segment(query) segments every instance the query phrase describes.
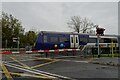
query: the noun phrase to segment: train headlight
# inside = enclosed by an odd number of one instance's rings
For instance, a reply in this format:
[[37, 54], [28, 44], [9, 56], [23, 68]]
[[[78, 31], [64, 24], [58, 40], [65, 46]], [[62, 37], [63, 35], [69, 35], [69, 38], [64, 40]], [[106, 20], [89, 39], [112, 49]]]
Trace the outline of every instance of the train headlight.
[[57, 48], [58, 46], [59, 45], [55, 44], [54, 47]]

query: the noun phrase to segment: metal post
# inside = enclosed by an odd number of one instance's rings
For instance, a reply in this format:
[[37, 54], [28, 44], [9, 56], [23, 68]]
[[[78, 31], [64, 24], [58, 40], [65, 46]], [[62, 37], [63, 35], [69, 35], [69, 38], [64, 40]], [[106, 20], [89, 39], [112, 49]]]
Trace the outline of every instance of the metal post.
[[99, 42], [99, 36], [97, 36], [97, 40], [98, 48], [98, 58], [100, 58], [100, 53]]
[[18, 52], [19, 50], [19, 42], [20, 44], [19, 40], [19, 36], [18, 39]]
[[120, 35], [118, 35], [118, 45], [119, 49], [118, 50], [119, 52], [118, 53], [120, 54]]
[[113, 39], [112, 41], [112, 45], [111, 43], [112, 49], [112, 59], [114, 57], [113, 46], [114, 48]]
[[7, 38], [6, 40], [6, 49], [7, 47]]

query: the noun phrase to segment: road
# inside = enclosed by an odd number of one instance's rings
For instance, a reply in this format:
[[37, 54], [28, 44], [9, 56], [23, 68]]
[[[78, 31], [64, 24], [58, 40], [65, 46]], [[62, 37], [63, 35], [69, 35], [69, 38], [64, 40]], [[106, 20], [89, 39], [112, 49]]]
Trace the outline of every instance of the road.
[[[34, 56], [31, 54], [14, 54], [12, 55], [3, 55], [3, 63], [1, 67], [2, 67], [3, 71], [1, 72], [3, 75], [3, 79], [1, 80], [24, 80], [28, 79], [35, 80], [72, 80], [89, 79], [96, 79], [94, 80], [101, 79], [107, 80], [109, 79], [113, 80], [113, 79], [117, 80], [118, 76], [118, 66], [103, 65], [99, 64], [95, 64], [91, 63], [94, 59], [95, 60], [97, 59], [90, 58], [86, 59], [80, 58], [60, 58], [54, 59], [46, 58], [42, 58]], [[99, 60], [102, 61], [100, 58]], [[98, 59], [96, 60], [98, 61]], [[106, 60], [108, 60], [107, 58]]]

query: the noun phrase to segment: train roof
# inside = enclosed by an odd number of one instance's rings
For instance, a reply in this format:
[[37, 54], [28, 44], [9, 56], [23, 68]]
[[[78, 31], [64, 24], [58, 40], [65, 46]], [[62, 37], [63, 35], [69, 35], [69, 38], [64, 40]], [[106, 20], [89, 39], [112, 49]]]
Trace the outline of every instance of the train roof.
[[[44, 33], [57, 34], [76, 34], [87, 35], [92, 36], [96, 36], [96, 34], [91, 34], [85, 33], [81, 33], [69, 32], [62, 32], [50, 31], [40, 31], [40, 35], [41, 33], [45, 34]], [[112, 35], [106, 34], [103, 36], [110, 37], [116, 37], [120, 36], [120, 35]]]
[[69, 32], [62, 32], [50, 31], [42, 31], [39, 33], [45, 33], [58, 34], [81, 34], [86, 35], [84, 34], [89, 35], [85, 33], [81, 33]]

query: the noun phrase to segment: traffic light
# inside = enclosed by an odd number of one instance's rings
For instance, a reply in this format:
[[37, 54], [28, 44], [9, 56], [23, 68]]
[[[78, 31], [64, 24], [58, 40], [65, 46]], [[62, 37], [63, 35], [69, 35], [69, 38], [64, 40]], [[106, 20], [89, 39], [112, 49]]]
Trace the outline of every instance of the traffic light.
[[104, 35], [104, 33], [105, 29], [103, 28], [96, 28], [97, 35]]

